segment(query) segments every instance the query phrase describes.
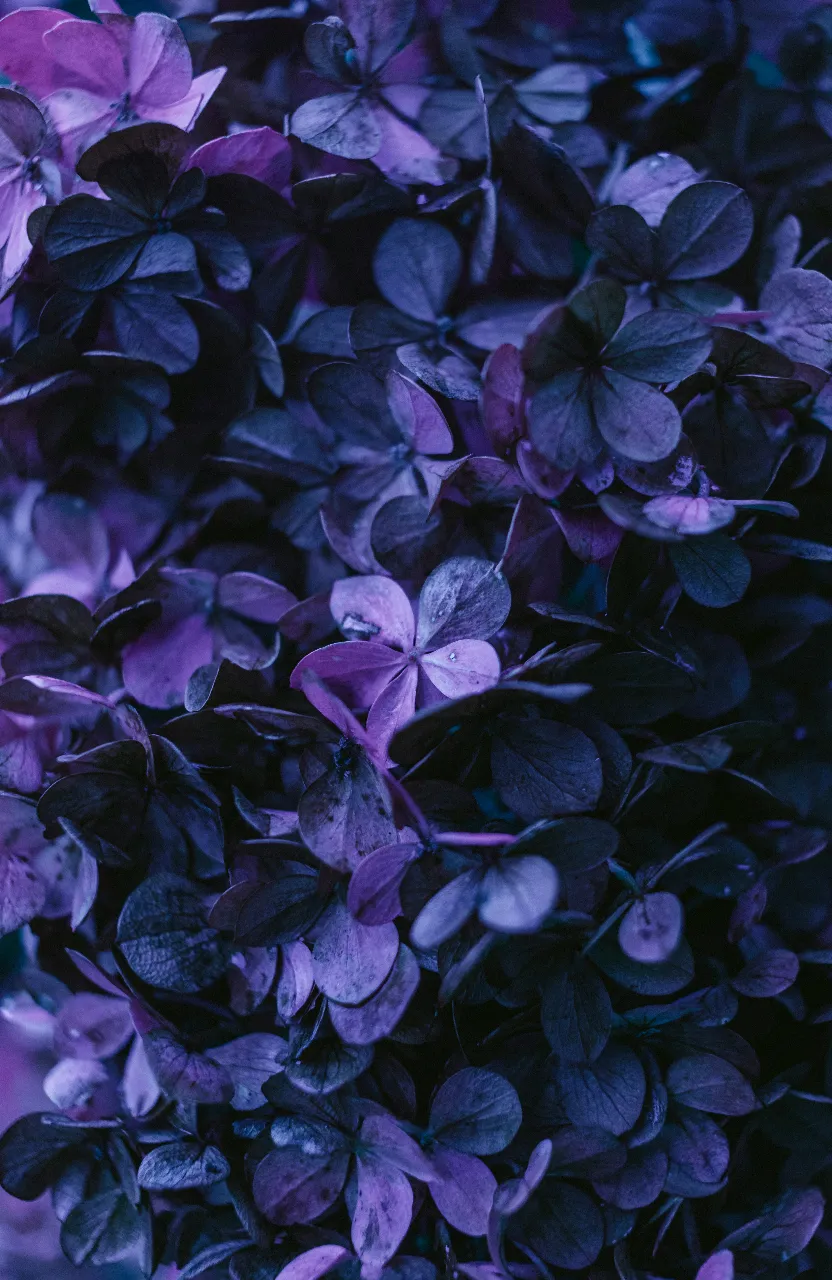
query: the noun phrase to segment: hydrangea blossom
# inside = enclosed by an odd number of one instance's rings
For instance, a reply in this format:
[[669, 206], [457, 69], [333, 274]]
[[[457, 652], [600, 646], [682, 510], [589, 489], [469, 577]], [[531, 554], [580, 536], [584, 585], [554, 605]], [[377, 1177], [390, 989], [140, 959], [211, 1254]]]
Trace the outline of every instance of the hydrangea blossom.
[[425, 581], [415, 611], [403, 589], [390, 579], [373, 575], [340, 581], [332, 588], [331, 609], [337, 624], [344, 634], [358, 638], [327, 646], [304, 657], [293, 672], [292, 681], [299, 686], [306, 672], [313, 672], [335, 688], [347, 691], [355, 706], [369, 708], [366, 728], [372, 742], [382, 750], [418, 705], [479, 692], [495, 684], [501, 671], [497, 651], [482, 637], [494, 634], [504, 620], [510, 603], [505, 582], [492, 564], [462, 559], [448, 561]]
[[0, 958], [3, 1028], [37, 1049], [37, 1096], [9, 1096], [0, 1143], [0, 1185], [6, 1198], [54, 1207], [53, 1242], [72, 1264], [193, 1280], [545, 1280], [570, 1275], [602, 1280], [775, 1280], [830, 1273], [829, 1187], [830, 663], [832, 264], [828, 239], [832, 27], [823, 6], [595, 0], [369, 0], [233, 10], [212, 0], [174, 0], [163, 14], [97, 0], [91, 17], [3, 2], [0, 29], [0, 545]]

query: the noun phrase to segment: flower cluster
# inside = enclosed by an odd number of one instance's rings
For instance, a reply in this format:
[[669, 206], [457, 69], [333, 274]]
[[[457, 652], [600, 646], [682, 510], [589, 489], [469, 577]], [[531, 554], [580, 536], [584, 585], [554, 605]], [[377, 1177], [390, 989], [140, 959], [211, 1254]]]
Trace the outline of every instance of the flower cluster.
[[824, 1221], [832, 1128], [832, 858], [831, 469], [824, 452], [832, 422], [832, 21], [828, 7], [747, 0], [351, 0], [232, 10], [221, 0], [172, 0], [166, 12], [123, 13], [115, 0], [96, 0], [85, 19], [54, 8], [15, 8], [0, 20], [0, 735], [0, 934], [19, 937], [1, 1011], [52, 1045], [43, 1106], [0, 1137], [0, 1187], [26, 1201], [50, 1192], [68, 1259], [193, 1280], [547, 1280], [785, 1280], [832, 1270], [832, 1226]]

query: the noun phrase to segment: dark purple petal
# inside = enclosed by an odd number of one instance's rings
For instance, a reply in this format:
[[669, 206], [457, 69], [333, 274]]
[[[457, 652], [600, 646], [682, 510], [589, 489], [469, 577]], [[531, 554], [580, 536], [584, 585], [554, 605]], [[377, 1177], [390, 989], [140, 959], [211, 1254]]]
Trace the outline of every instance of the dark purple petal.
[[377, 992], [357, 1008], [331, 1002], [329, 1010], [332, 1024], [338, 1034], [346, 1043], [363, 1045], [374, 1043], [389, 1035], [394, 1031], [418, 987], [420, 974], [418, 963], [410, 950], [402, 944], [395, 964]]
[[234, 1086], [234, 1094], [230, 1103], [235, 1110], [255, 1110], [266, 1102], [262, 1089], [263, 1084], [281, 1071], [288, 1054], [287, 1042], [277, 1035], [261, 1032], [255, 1032], [241, 1037], [209, 1051], [207, 1056], [225, 1068]]
[[313, 972], [316, 984], [325, 995], [343, 1005], [358, 1005], [378, 990], [393, 968], [399, 951], [398, 935], [394, 925], [366, 926], [358, 923], [343, 904], [337, 903], [331, 907], [321, 923], [312, 954]]
[[271, 1152], [259, 1163], [254, 1173], [253, 1192], [258, 1209], [270, 1221], [279, 1225], [312, 1222], [336, 1202], [346, 1179], [350, 1156], [345, 1152], [310, 1154], [299, 1147], [289, 1145]]
[[362, 860], [352, 874], [347, 897], [347, 906], [357, 920], [366, 925], [385, 924], [395, 919], [402, 911], [399, 891], [408, 867], [421, 854], [422, 845], [410, 843], [401, 843], [377, 849]]
[[515, 1090], [507, 1080], [493, 1072], [476, 1068], [465, 1068], [454, 1075], [441, 1086], [432, 1103], [430, 1117], [430, 1132], [446, 1147], [476, 1155], [494, 1154], [506, 1147], [517, 1132], [522, 1118], [522, 1110]]
[[249, 619], [264, 623], [277, 623], [285, 612], [297, 603], [295, 596], [285, 588], [269, 579], [257, 574], [245, 572], [233, 572], [223, 576], [218, 583], [218, 600], [220, 605]]
[[405, 659], [399, 652], [375, 641], [349, 641], [332, 644], [308, 654], [293, 670], [291, 680], [293, 687], [301, 688], [304, 675], [311, 673], [332, 687], [334, 691], [344, 693], [358, 707], [368, 707], [405, 665]]
[[209, 177], [232, 173], [244, 174], [280, 191], [288, 182], [291, 169], [291, 148], [286, 138], [270, 127], [265, 126], [240, 131], [231, 135], [210, 140], [192, 152], [187, 163], [188, 167], [198, 167]]
[[438, 1145], [433, 1152], [433, 1164], [436, 1177], [428, 1186], [437, 1208], [450, 1225], [464, 1234], [475, 1237], [487, 1234], [489, 1216], [497, 1185], [496, 1179], [484, 1162], [475, 1156], [469, 1155]]
[[413, 1192], [407, 1177], [397, 1169], [371, 1155], [361, 1155], [356, 1162], [356, 1200], [352, 1215], [352, 1242], [358, 1256], [369, 1273], [374, 1274], [394, 1255], [410, 1226], [413, 1204]]

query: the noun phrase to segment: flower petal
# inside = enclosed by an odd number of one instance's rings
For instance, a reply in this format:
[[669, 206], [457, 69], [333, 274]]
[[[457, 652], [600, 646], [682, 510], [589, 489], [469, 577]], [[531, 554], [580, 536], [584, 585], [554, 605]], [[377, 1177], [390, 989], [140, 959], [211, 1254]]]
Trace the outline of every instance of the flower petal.
[[339, 580], [332, 588], [330, 603], [332, 614], [339, 628], [352, 639], [369, 639], [407, 651], [414, 645], [415, 621], [412, 607], [404, 590], [390, 578], [378, 575], [368, 575]]
[[425, 655], [421, 661], [422, 670], [434, 686], [447, 697], [456, 698], [479, 692], [496, 684], [500, 675], [500, 660], [492, 645], [483, 640], [460, 640]]

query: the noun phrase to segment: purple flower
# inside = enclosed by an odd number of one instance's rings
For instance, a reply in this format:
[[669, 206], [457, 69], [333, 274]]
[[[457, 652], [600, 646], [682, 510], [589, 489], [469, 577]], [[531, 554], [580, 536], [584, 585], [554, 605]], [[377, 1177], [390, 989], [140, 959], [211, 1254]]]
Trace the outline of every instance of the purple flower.
[[57, 10], [19, 10], [0, 21], [0, 68], [14, 83], [41, 99], [63, 142], [68, 158], [72, 160], [81, 150], [111, 130], [143, 121], [165, 122], [189, 130], [222, 79], [226, 69], [219, 68], [193, 79], [190, 53], [178, 24], [162, 14], [145, 12], [129, 20], [113, 0], [106, 0], [99, 10], [100, 23], [71, 18]]
[[297, 602], [291, 592], [272, 580], [250, 572], [232, 572], [219, 576], [207, 570], [163, 568], [152, 581], [142, 580], [130, 591], [140, 599], [152, 595], [160, 606], [159, 616], [134, 640], [124, 647], [123, 674], [126, 688], [144, 705], [164, 708], [182, 704], [190, 677], [201, 667], [210, 667], [225, 658], [249, 670], [269, 666], [277, 654], [276, 641], [269, 644], [258, 636], [257, 625], [267, 628], [272, 635], [279, 617]]
[[499, 656], [483, 637], [493, 635], [505, 620], [510, 604], [510, 593], [501, 573], [488, 561], [459, 557], [443, 563], [424, 583], [415, 612], [404, 590], [390, 579], [375, 575], [343, 580], [334, 585], [330, 599], [333, 616], [344, 634], [361, 638], [333, 644], [305, 656], [292, 673], [292, 685], [299, 688], [305, 672], [313, 672], [351, 699], [355, 706], [369, 708], [367, 731], [370, 739], [382, 752], [400, 726], [412, 716], [416, 706], [483, 691], [497, 682], [500, 672]]
[[44, 204], [60, 199], [62, 191], [61, 175], [51, 153], [56, 149], [46, 121], [38, 107], [26, 97], [10, 89], [0, 89], [0, 254], [0, 297], [7, 292], [25, 266], [31, 252], [31, 245], [27, 233], [27, 223], [30, 215]]
[[362, 1263], [362, 1275], [369, 1278], [378, 1276], [384, 1264], [395, 1254], [410, 1226], [414, 1200], [410, 1177], [431, 1183], [435, 1176], [431, 1162], [416, 1143], [383, 1108], [370, 1104], [362, 1120], [360, 1107], [346, 1098], [324, 1110], [308, 1103], [304, 1109], [308, 1114], [280, 1115], [271, 1126], [271, 1137], [276, 1149], [264, 1157], [255, 1170], [253, 1188], [256, 1204], [269, 1220], [280, 1225], [315, 1221], [334, 1203], [349, 1178], [353, 1245]]

